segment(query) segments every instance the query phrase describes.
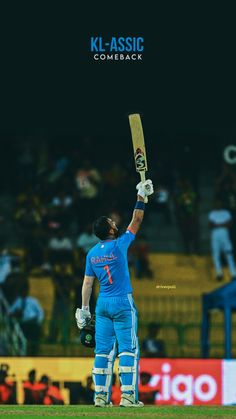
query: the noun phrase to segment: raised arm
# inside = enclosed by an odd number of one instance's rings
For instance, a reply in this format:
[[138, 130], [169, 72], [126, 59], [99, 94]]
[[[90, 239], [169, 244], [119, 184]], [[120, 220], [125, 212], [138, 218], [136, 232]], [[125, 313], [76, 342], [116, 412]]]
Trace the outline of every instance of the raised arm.
[[[134, 208], [132, 219], [128, 227], [129, 230], [135, 234], [137, 233], [140, 227], [144, 217], [144, 209], [137, 209], [135, 206], [135, 210]], [[140, 195], [137, 195], [137, 203], [140, 202], [144, 203], [143, 204], [143, 207], [145, 207], [144, 200]]]
[[140, 182], [136, 187], [138, 191], [137, 197], [137, 201], [134, 209], [132, 219], [128, 227], [128, 229], [132, 231], [135, 235], [137, 233], [140, 227], [143, 220], [144, 214], [145, 205], [144, 201], [145, 197], [151, 195], [153, 192], [153, 188], [152, 181], [148, 180], [144, 182]]

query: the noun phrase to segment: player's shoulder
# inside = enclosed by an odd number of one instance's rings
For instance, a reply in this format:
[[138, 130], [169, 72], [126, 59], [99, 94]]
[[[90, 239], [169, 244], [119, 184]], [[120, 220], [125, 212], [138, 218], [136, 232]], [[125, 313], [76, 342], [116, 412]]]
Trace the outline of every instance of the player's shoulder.
[[226, 209], [224, 211], [223, 209], [222, 217], [226, 222], [229, 221], [233, 220], [232, 219], [232, 216], [230, 211]]
[[218, 209], [214, 209], [209, 212], [209, 217], [213, 218], [217, 218], [217, 219], [221, 216], [222, 212], [223, 211]]
[[87, 256], [88, 257], [94, 254], [95, 251], [96, 253], [96, 250], [100, 247], [98, 246], [102, 243], [100, 242], [99, 242], [95, 245], [88, 251]]
[[231, 217], [231, 214], [229, 210], [225, 209], [224, 210], [223, 208], [222, 213], [224, 216], [227, 216]]
[[128, 228], [127, 230], [118, 237], [117, 241], [118, 245], [120, 241], [121, 242], [125, 240], [128, 240], [132, 238], [135, 238], [135, 233], [131, 230], [133, 229]]
[[122, 234], [127, 237], [128, 236], [135, 237], [135, 234], [133, 230], [131, 229], [133, 228], [128, 227], [127, 230]]

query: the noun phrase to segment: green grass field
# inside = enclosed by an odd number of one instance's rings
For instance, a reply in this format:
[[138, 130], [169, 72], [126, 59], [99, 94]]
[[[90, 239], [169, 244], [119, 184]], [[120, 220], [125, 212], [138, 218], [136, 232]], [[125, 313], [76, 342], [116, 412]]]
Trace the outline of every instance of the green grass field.
[[0, 406], [0, 417], [7, 416], [8, 418], [21, 419], [25, 418], [28, 419], [39, 418], [40, 416], [44, 418], [50, 418], [54, 417], [59, 418], [68, 418], [72, 417], [81, 418], [91, 418], [108, 417], [106, 418], [119, 417], [127, 418], [131, 417], [136, 418], [142, 417], [144, 418], [177, 419], [183, 418], [190, 419], [206, 419], [210, 418], [215, 419], [236, 419], [236, 406], [223, 407], [217, 406], [212, 407], [192, 406], [187, 407], [177, 406], [159, 406], [161, 407], [145, 406], [144, 408], [124, 409], [118, 407], [106, 408], [95, 408], [92, 406], [80, 406], [75, 406]]

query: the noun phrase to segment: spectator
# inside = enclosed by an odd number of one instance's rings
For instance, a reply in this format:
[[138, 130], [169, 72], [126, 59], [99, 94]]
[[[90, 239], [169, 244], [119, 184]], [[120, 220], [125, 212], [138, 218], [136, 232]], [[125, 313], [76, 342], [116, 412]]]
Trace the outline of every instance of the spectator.
[[49, 253], [49, 260], [51, 264], [54, 264], [60, 262], [71, 262], [73, 258], [73, 246], [72, 241], [61, 229], [57, 230], [55, 234], [49, 241], [48, 247]]
[[56, 385], [53, 385], [49, 382], [51, 381], [49, 377], [47, 375], [43, 375], [40, 380], [41, 385], [42, 383], [42, 388], [40, 392], [40, 404], [47, 405], [64, 405], [64, 402], [63, 397], [59, 389]]
[[140, 375], [139, 394], [139, 398], [143, 403], [148, 404], [155, 404], [155, 398], [159, 391], [159, 387], [157, 386], [152, 386], [151, 387], [150, 382], [152, 375], [147, 372], [141, 372]]
[[51, 205], [58, 208], [65, 209], [70, 208], [73, 203], [73, 199], [71, 195], [65, 193], [65, 191], [59, 191], [59, 193], [54, 196], [52, 200]]
[[41, 333], [42, 324], [44, 317], [44, 313], [39, 301], [35, 298], [28, 295], [29, 291], [28, 283], [23, 289], [20, 296], [15, 299], [14, 303], [10, 307], [9, 311], [9, 315], [17, 318], [19, 322], [23, 332], [28, 342], [27, 355], [33, 356], [37, 354], [38, 352]]
[[115, 405], [119, 405], [121, 398], [121, 392], [120, 385], [117, 384], [117, 377], [115, 373], [113, 373], [112, 382], [112, 391], [111, 400], [114, 406]]
[[146, 357], [153, 358], [158, 357], [156, 358], [161, 358], [166, 356], [165, 346], [164, 341], [157, 336], [160, 330], [160, 325], [156, 323], [153, 322], [148, 324], [148, 332], [146, 338], [143, 340], [142, 345], [143, 356]]
[[208, 217], [209, 221], [209, 225], [211, 229], [211, 243], [212, 257], [216, 273], [216, 279], [220, 282], [223, 278], [222, 266], [221, 259], [221, 255], [224, 254], [226, 260], [229, 268], [232, 279], [236, 279], [236, 268], [233, 255], [233, 248], [229, 233], [229, 229], [232, 221], [232, 217], [229, 211], [224, 208], [220, 200], [216, 198], [214, 209], [210, 212]]
[[8, 380], [8, 374], [9, 366], [6, 364], [1, 364], [0, 367], [0, 404], [4, 404], [8, 405], [12, 404], [16, 404], [16, 392], [14, 383], [12, 381]]
[[93, 233], [92, 224], [90, 223], [89, 222], [85, 228], [84, 232], [81, 233], [78, 238], [76, 244], [77, 242], [77, 248], [83, 251], [84, 254], [87, 254], [90, 249], [96, 244], [97, 244], [99, 240], [98, 239]]
[[31, 370], [30, 369], [28, 376], [28, 380], [24, 381], [23, 385], [24, 393], [24, 403], [25, 405], [38, 404], [40, 403], [40, 392], [42, 389], [42, 384], [37, 382], [36, 379], [36, 370], [35, 369]]
[[73, 214], [74, 202], [73, 197], [71, 193], [67, 193], [62, 189], [61, 191], [54, 196], [50, 204], [53, 211], [56, 216], [59, 223], [61, 227], [67, 229], [71, 225], [71, 221], [73, 221]]
[[91, 164], [92, 163], [87, 160], [85, 160], [82, 165], [81, 168], [77, 171], [75, 179], [77, 188], [79, 192], [81, 200], [82, 199], [89, 199], [87, 200], [93, 199], [97, 197], [99, 192], [99, 186], [101, 181], [101, 177], [97, 169], [93, 168]]
[[51, 317], [49, 334], [48, 341], [54, 344], [57, 340], [59, 333], [61, 334], [61, 339], [63, 344], [67, 344], [69, 342], [70, 322], [71, 295], [71, 291], [74, 285], [73, 271], [71, 265], [65, 263], [61, 263], [54, 266], [53, 277], [52, 276], [54, 287], [54, 298], [52, 312]]

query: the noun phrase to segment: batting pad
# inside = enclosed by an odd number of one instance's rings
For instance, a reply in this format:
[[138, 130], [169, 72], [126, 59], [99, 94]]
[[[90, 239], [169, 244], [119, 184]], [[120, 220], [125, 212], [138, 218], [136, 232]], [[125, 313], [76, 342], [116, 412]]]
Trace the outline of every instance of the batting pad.
[[124, 352], [120, 354], [119, 355], [119, 373], [121, 384], [121, 389], [122, 393], [133, 394], [134, 394], [135, 398], [135, 400], [138, 400], [138, 361], [136, 352], [134, 353]]
[[94, 363], [94, 367], [92, 371], [93, 375], [93, 379], [95, 387], [95, 395], [98, 394], [105, 394], [107, 397], [107, 402], [111, 401], [110, 400], [112, 384], [113, 366], [114, 366], [115, 356], [114, 351], [112, 351], [110, 355], [102, 354], [96, 354]]

